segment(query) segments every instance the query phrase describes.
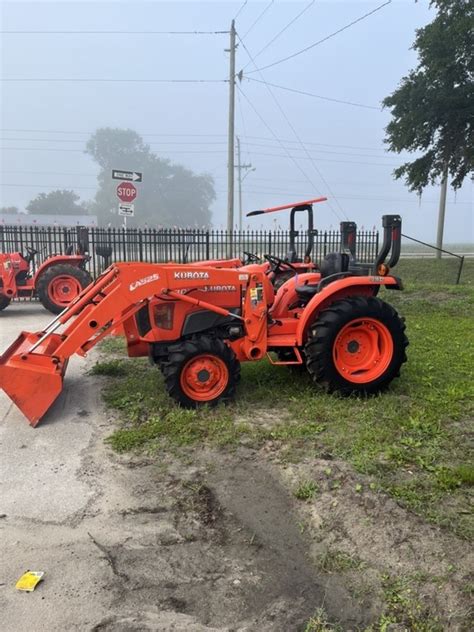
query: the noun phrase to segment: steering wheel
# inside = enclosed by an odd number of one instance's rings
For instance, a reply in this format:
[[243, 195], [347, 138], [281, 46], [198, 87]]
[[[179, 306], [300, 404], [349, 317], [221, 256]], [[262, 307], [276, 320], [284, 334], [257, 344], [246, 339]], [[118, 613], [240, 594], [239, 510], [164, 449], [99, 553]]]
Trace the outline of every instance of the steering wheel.
[[297, 268], [287, 261], [273, 255], [265, 254], [264, 257], [272, 266], [271, 271], [275, 273], [279, 271], [282, 266], [287, 266], [285, 267], [292, 269], [296, 273], [298, 272]]
[[246, 256], [246, 260], [243, 262], [245, 266], [251, 263], [260, 263], [261, 261], [260, 256], [259, 258], [256, 254], [245, 251], [242, 253]]
[[37, 253], [38, 255], [39, 251], [29, 246], [26, 246], [26, 249], [28, 253], [31, 257], [34, 257]]

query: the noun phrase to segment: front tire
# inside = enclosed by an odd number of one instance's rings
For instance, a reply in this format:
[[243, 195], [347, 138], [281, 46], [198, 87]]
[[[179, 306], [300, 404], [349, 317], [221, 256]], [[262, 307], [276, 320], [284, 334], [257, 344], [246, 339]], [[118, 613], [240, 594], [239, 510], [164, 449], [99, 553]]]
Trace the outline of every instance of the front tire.
[[393, 307], [378, 298], [358, 296], [337, 301], [321, 312], [311, 328], [305, 349], [307, 360], [307, 368], [314, 381], [330, 392], [337, 391], [346, 396], [354, 393], [373, 394], [384, 390], [399, 373], [401, 366], [406, 360], [406, 348], [409, 342], [405, 334], [405, 324]]
[[240, 364], [231, 348], [226, 345], [222, 340], [205, 336], [199, 336], [170, 346], [167, 362], [163, 364], [162, 369], [168, 394], [182, 406], [186, 408], [196, 408], [206, 404], [214, 407], [219, 402], [227, 402], [234, 397], [237, 383], [240, 377]]
[[36, 292], [43, 306], [53, 314], [58, 314], [65, 309], [76, 296], [93, 281], [89, 273], [81, 268], [67, 264], [56, 264], [46, 269], [39, 278], [36, 285]]
[[11, 299], [4, 295], [0, 295], [0, 311], [1, 311], [7, 308], [9, 305], [11, 301]]

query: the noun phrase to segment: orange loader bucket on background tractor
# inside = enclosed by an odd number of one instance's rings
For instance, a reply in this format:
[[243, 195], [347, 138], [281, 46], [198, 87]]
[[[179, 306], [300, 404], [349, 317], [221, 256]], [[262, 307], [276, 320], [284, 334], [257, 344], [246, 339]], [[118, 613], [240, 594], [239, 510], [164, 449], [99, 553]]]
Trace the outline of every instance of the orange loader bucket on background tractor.
[[0, 357], [0, 386], [27, 418], [34, 428], [62, 391], [63, 376], [67, 367], [67, 359], [62, 362], [56, 357], [52, 356], [62, 340], [59, 334], [51, 334], [37, 346], [33, 353], [29, 350], [42, 338], [44, 332], [33, 333], [27, 332], [22, 332], [12, 345]]

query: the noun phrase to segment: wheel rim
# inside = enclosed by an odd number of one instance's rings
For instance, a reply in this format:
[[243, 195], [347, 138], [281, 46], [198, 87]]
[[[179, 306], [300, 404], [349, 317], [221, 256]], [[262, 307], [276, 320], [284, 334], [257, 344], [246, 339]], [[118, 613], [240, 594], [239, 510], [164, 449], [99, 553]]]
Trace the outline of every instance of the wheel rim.
[[181, 387], [186, 396], [193, 400], [202, 402], [214, 400], [222, 394], [227, 386], [229, 377], [229, 372], [226, 363], [220, 358], [214, 355], [203, 354], [194, 357], [187, 362], [183, 368], [180, 378]]
[[62, 275], [54, 278], [50, 283], [48, 287], [48, 295], [51, 301], [59, 305], [67, 305], [82, 291], [82, 287], [79, 282], [75, 277], [67, 275]]
[[394, 348], [392, 337], [387, 327], [379, 320], [368, 318], [352, 320], [343, 327], [335, 339], [333, 349], [333, 358], [336, 369], [347, 381], [355, 383], [367, 383], [375, 380], [382, 376], [387, 369], [392, 359]]

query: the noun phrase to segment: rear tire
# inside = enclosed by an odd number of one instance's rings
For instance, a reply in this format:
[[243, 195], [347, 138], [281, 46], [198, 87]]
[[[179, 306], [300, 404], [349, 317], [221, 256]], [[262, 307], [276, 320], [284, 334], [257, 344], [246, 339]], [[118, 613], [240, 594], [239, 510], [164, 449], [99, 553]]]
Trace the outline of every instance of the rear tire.
[[79, 267], [68, 264], [59, 264], [50, 266], [38, 279], [36, 285], [36, 293], [43, 306], [53, 314], [58, 314], [65, 309], [72, 300], [86, 287], [92, 282], [92, 277], [88, 272]]
[[6, 296], [2, 295], [0, 295], [0, 311], [1, 311], [7, 308], [9, 305], [11, 301], [11, 299]]
[[234, 397], [237, 383], [240, 377], [240, 364], [231, 348], [226, 345], [222, 340], [205, 336], [196, 337], [170, 346], [168, 360], [161, 366], [168, 394], [182, 406], [186, 408], [196, 408], [203, 405], [215, 406], [220, 402], [226, 403]]
[[329, 307], [321, 312], [312, 327], [305, 348], [308, 370], [314, 381], [329, 392], [337, 391], [344, 395], [349, 395], [353, 393], [373, 394], [384, 390], [395, 377], [399, 376], [401, 365], [407, 360], [405, 351], [409, 341], [405, 335], [405, 324], [392, 306], [375, 297], [351, 297], [334, 303]]

